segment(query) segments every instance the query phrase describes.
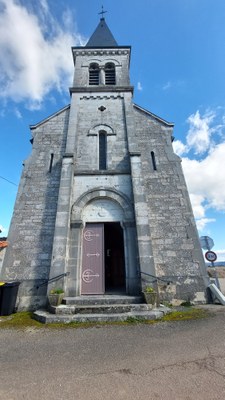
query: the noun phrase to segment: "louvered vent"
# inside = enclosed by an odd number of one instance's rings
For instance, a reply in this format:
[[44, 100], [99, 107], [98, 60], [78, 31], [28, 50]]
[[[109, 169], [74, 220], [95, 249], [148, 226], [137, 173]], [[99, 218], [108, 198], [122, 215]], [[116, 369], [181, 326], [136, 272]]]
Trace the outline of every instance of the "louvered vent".
[[89, 68], [89, 85], [99, 85], [99, 68], [98, 64], [91, 64]]
[[115, 73], [115, 65], [112, 63], [108, 63], [107, 65], [106, 63], [105, 70], [105, 84], [108, 85], [114, 85], [116, 84]]

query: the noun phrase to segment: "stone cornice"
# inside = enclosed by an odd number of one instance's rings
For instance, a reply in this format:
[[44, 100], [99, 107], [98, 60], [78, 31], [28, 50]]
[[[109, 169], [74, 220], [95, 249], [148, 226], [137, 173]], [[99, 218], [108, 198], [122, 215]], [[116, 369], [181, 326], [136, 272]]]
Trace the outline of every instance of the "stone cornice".
[[130, 175], [130, 170], [127, 169], [123, 171], [119, 170], [79, 170], [79, 171], [75, 169], [74, 176], [87, 176], [106, 175]]
[[131, 48], [130, 46], [126, 46], [120, 47], [118, 46], [114, 48], [110, 47], [110, 48], [103, 47], [105, 48], [87, 48], [89, 47], [84, 48], [76, 47], [72, 47], [72, 50], [74, 57], [82, 55], [82, 56], [89, 55], [125, 55], [130, 54]]
[[132, 92], [133, 95], [134, 87], [132, 86], [110, 86], [106, 85], [108, 86], [98, 86], [90, 87], [92, 86], [84, 87], [72, 87], [69, 89], [70, 93], [70, 94], [75, 93], [95, 93], [97, 96], [97, 93], [114, 92]]
[[77, 56], [112, 56], [127, 55], [130, 61], [131, 47], [129, 46], [118, 46], [114, 48], [112, 47], [97, 48], [87, 47], [83, 48], [77, 47], [72, 47], [72, 51], [74, 64], [75, 66], [75, 60]]

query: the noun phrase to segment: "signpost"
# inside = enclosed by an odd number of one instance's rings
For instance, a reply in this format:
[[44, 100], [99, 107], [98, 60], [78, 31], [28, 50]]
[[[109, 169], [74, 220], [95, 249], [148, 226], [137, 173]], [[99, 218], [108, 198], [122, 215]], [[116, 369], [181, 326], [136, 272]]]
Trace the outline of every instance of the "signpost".
[[213, 239], [207, 236], [204, 236], [200, 237], [200, 239], [201, 247], [205, 250], [210, 250], [214, 247], [214, 243]]
[[205, 250], [207, 250], [206, 254], [205, 252], [205, 257], [207, 260], [207, 261], [211, 262], [211, 265], [214, 269], [214, 274], [215, 282], [219, 290], [220, 290], [220, 286], [216, 270], [214, 262], [216, 261], [217, 257], [216, 253], [210, 250], [213, 248], [214, 244], [214, 243], [213, 239], [207, 236], [201, 236], [200, 239], [201, 247]]
[[215, 252], [211, 251], [207, 251], [205, 254], [205, 258], [209, 261], [211, 262], [215, 262], [217, 258], [217, 256]]

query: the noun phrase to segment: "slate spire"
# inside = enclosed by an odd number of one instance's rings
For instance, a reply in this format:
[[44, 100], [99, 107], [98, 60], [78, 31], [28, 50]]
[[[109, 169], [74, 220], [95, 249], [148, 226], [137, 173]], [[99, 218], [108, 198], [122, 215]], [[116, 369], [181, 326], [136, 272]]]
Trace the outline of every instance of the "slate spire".
[[86, 47], [114, 47], [118, 46], [118, 45], [116, 41], [106, 23], [104, 18], [102, 17], [96, 29], [90, 38], [86, 45]]

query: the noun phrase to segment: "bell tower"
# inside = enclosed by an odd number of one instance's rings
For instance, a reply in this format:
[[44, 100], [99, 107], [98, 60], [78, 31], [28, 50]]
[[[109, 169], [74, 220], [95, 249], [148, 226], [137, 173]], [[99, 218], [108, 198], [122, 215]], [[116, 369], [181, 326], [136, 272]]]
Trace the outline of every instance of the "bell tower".
[[[102, 17], [95, 31], [87, 43], [85, 47], [73, 47], [72, 49], [74, 64], [74, 74], [73, 85], [70, 89], [71, 97], [70, 126], [68, 134], [67, 147], [67, 152], [71, 154], [75, 154], [75, 160], [76, 168], [81, 169], [98, 169], [101, 162], [99, 159], [102, 148], [107, 148], [107, 155], [106, 169], [116, 169], [118, 164], [113, 154], [117, 145], [109, 142], [117, 141], [111, 136], [116, 135], [116, 126], [118, 123], [116, 115], [118, 111], [123, 112], [123, 103], [126, 97], [131, 102], [133, 92], [133, 88], [130, 84], [129, 74], [130, 56], [131, 49], [130, 46], [118, 46], [103, 17]], [[127, 150], [124, 145], [120, 149], [123, 153], [124, 159], [127, 159]], [[91, 142], [90, 136], [98, 136], [98, 143], [93, 137]], [[85, 140], [84, 130], [88, 130], [88, 135]], [[105, 140], [102, 133], [105, 132]], [[89, 152], [90, 157], [86, 158]]]
[[[129, 142], [128, 135], [131, 139], [133, 134], [129, 134], [129, 116], [133, 115], [132, 104], [133, 88], [130, 84], [129, 73], [131, 46], [119, 46], [102, 16], [96, 29], [90, 38], [85, 47], [73, 47], [74, 73], [73, 85], [70, 89], [71, 101], [65, 157], [63, 161], [67, 167], [68, 180], [64, 181], [65, 175], [61, 175], [61, 180], [51, 270], [51, 276], [58, 275], [69, 272], [67, 280], [67, 292], [69, 296], [75, 296], [83, 293], [84, 281], [87, 287], [87, 277], [94, 276], [93, 281], [97, 281], [97, 276], [101, 275], [102, 283], [96, 287], [102, 287], [100, 294], [104, 293], [107, 287], [115, 288], [123, 282], [122, 290], [129, 294], [137, 294], [140, 290], [140, 268], [139, 263], [142, 259], [138, 254], [134, 202], [134, 186], [138, 180], [132, 182], [131, 171], [130, 151], [133, 144]], [[95, 236], [94, 228], [104, 244], [96, 242], [99, 251], [94, 252], [87, 247], [86, 238]], [[120, 238], [117, 248], [115, 240], [110, 246], [110, 239], [116, 232]], [[89, 264], [90, 258], [85, 259], [87, 254], [98, 254], [98, 260], [93, 257], [88, 269], [85, 265]], [[85, 287], [86, 293], [98, 294], [90, 285], [90, 289]], [[61, 220], [65, 221], [63, 229], [57, 230], [57, 223], [61, 224]], [[64, 241], [62, 252], [67, 258], [58, 253], [58, 249]], [[98, 261], [96, 268], [101, 265], [101, 270], [94, 270], [94, 261]], [[121, 271], [115, 271], [119, 264]], [[116, 257], [121, 258], [116, 264]], [[60, 207], [60, 199], [64, 201]], [[100, 226], [90, 225], [94, 223]], [[76, 278], [81, 275], [81, 279]], [[67, 194], [65, 198], [65, 189]]]
[[86, 87], [91, 92], [98, 91], [100, 92], [121, 90], [130, 86], [129, 76], [130, 54], [131, 49], [130, 46], [119, 46], [114, 38], [107, 25], [104, 18], [101, 19], [96, 29], [84, 48], [76, 47], [72, 48], [75, 69], [73, 87], [70, 92], [83, 88], [84, 92]]

